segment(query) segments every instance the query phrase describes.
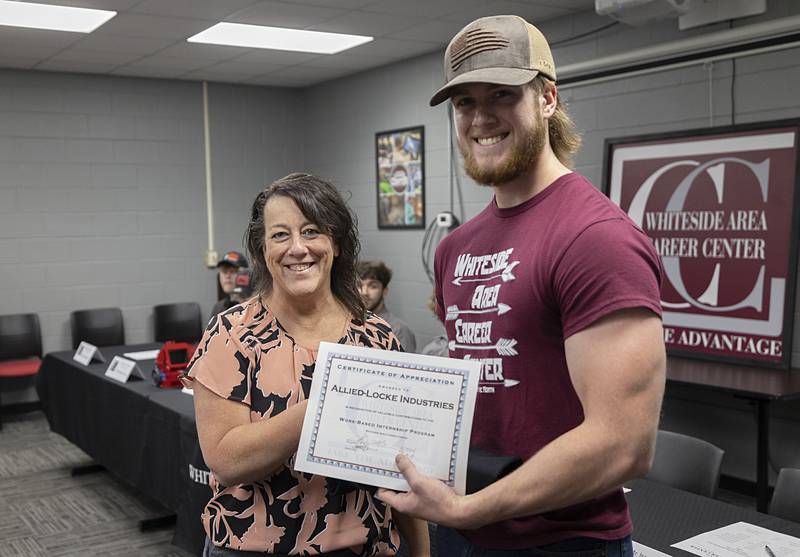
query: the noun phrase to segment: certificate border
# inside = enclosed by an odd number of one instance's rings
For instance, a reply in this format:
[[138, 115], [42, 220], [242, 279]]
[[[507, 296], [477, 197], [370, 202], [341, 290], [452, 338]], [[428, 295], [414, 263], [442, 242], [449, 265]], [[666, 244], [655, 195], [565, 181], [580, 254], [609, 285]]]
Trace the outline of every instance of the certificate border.
[[453, 438], [447, 483], [451, 487], [455, 486], [456, 463], [456, 456], [460, 440], [464, 409], [467, 393], [469, 374], [467, 370], [437, 366], [420, 366], [407, 363], [401, 363], [391, 359], [361, 357], [340, 352], [330, 351], [326, 354], [325, 371], [320, 392], [320, 402], [316, 409], [307, 456], [308, 461], [344, 469], [358, 471], [400, 479], [404, 479], [400, 472], [333, 459], [315, 456], [314, 451], [319, 427], [327, 393], [327, 385], [330, 378], [330, 368], [334, 357], [348, 361], [372, 364], [387, 365], [392, 367], [446, 374], [451, 375], [458, 375], [462, 377], [458, 407]]

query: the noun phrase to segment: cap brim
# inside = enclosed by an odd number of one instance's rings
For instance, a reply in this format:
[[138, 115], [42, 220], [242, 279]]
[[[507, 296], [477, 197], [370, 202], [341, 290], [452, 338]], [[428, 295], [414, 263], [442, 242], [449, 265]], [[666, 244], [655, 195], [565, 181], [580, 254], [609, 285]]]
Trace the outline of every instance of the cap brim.
[[475, 83], [490, 83], [494, 84], [519, 86], [529, 82], [535, 78], [539, 73], [537, 70], [514, 68], [483, 68], [467, 72], [458, 76], [437, 91], [430, 100], [430, 106], [435, 106], [441, 103], [450, 97], [452, 88], [460, 84]]

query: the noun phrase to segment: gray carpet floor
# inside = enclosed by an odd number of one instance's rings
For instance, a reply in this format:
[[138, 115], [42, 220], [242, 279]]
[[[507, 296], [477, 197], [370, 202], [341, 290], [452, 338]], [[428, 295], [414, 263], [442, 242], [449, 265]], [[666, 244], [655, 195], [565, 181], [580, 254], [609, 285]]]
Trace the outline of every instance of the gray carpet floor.
[[170, 544], [172, 528], [139, 532], [138, 520], [164, 514], [164, 509], [157, 504], [144, 498], [106, 472], [99, 472], [73, 477], [70, 472], [73, 467], [92, 464], [91, 459], [78, 448], [50, 430], [42, 412], [3, 416], [3, 428], [0, 432], [0, 557], [17, 556], [31, 557], [44, 556], [104, 556], [191, 557], [188, 553]]

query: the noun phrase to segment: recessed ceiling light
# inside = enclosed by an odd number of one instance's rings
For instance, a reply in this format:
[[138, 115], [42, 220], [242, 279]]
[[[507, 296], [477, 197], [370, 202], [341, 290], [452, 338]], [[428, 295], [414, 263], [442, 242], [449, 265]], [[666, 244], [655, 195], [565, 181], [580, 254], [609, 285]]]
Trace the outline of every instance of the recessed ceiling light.
[[35, 3], [0, 0], [0, 25], [9, 26], [86, 33], [90, 33], [115, 16], [118, 12], [112, 11], [64, 6], [39, 4]]
[[188, 42], [233, 46], [326, 54], [334, 54], [371, 41], [374, 37], [283, 28], [234, 23], [219, 23], [187, 39]]

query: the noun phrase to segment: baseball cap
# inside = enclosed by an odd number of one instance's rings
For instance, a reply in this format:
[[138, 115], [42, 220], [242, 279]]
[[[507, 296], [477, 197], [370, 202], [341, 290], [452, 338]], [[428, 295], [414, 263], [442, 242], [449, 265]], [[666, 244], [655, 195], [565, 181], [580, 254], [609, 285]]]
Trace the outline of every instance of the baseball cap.
[[244, 255], [239, 252], [233, 251], [229, 251], [224, 254], [222, 258], [218, 261], [217, 266], [218, 268], [222, 265], [229, 265], [238, 268], [248, 268], [249, 266], [248, 262]]
[[460, 84], [480, 82], [519, 86], [529, 82], [540, 73], [551, 80], [556, 81], [555, 66], [549, 45], [543, 34], [534, 26], [519, 16], [504, 15], [480, 18], [467, 25], [449, 42], [444, 59], [444, 69], [446, 84], [435, 93], [430, 101], [430, 106], [435, 106], [449, 98], [453, 87]]

